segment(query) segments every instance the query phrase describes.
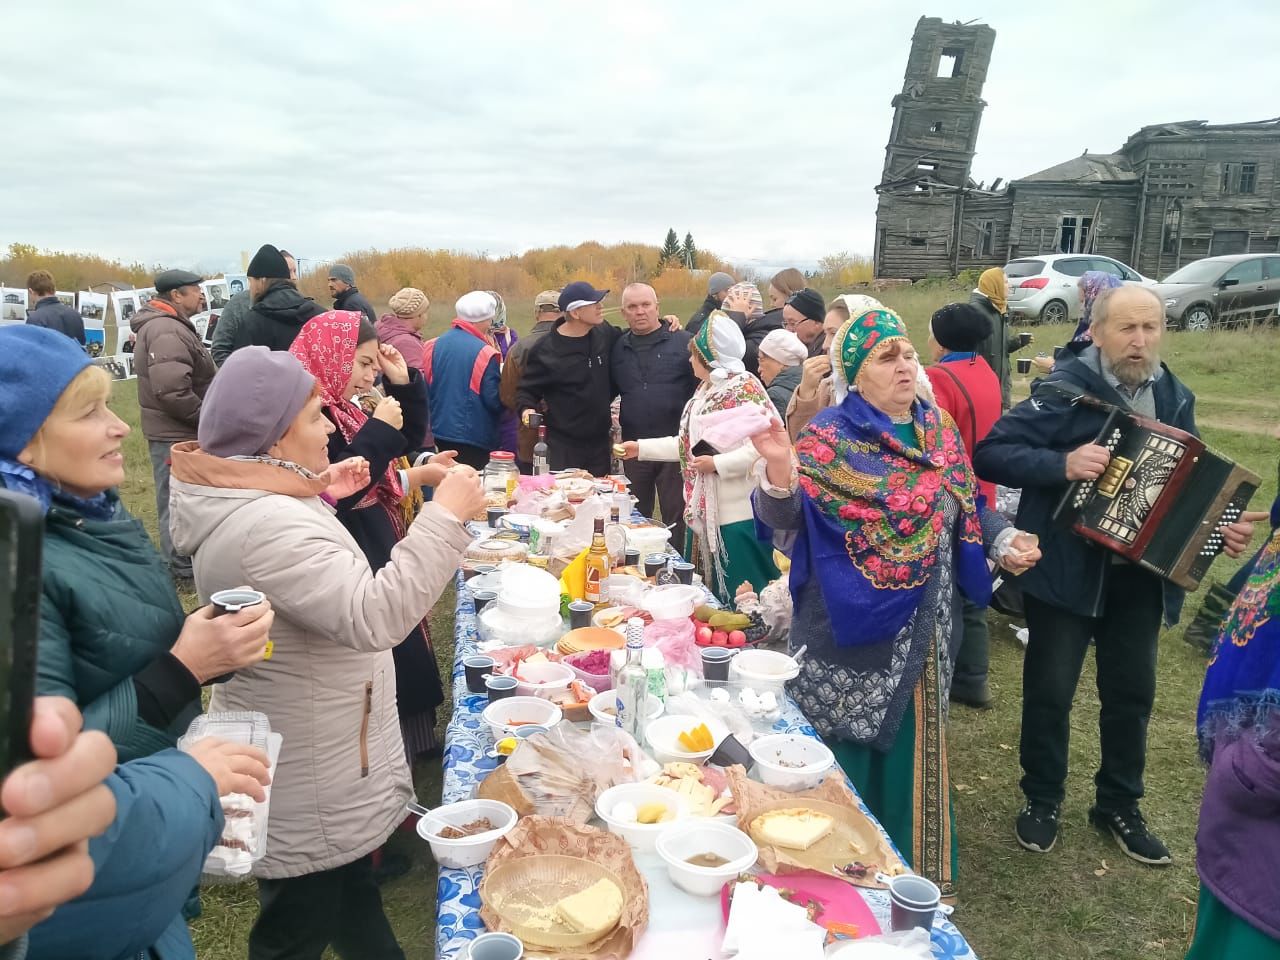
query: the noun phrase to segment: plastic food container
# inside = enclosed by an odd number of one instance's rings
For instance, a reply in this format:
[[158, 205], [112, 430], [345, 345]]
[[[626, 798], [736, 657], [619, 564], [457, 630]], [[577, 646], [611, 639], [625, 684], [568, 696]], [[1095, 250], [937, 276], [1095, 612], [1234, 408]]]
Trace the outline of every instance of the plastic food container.
[[645, 729], [645, 737], [656, 760], [661, 764], [683, 761], [698, 764], [705, 762], [715, 751], [715, 745], [705, 751], [688, 752], [679, 743], [679, 735], [705, 722], [716, 745], [728, 735], [729, 730], [721, 720], [710, 718], [705, 720], [689, 715], [666, 715], [650, 722]]
[[498, 602], [488, 604], [477, 618], [477, 637], [482, 648], [492, 648], [500, 646], [520, 646], [531, 644], [541, 647], [549, 647], [555, 644], [564, 633], [564, 622], [557, 611], [535, 616], [518, 616], [510, 614], [504, 609], [500, 595]]
[[[566, 656], [561, 662], [569, 667], [578, 679], [590, 686], [598, 692], [610, 690], [613, 685], [613, 680], [610, 674], [608, 663], [610, 656], [610, 651], [586, 651]], [[603, 673], [599, 674], [585, 670], [579, 665], [589, 660], [601, 660], [604, 664]]]
[[[265, 801], [258, 803], [246, 794], [230, 794], [220, 798], [225, 820], [223, 831], [218, 843], [206, 857], [203, 872], [214, 877], [242, 877], [248, 875], [254, 863], [265, 857], [271, 786], [267, 785]], [[203, 714], [194, 719], [177, 746], [186, 752], [195, 743], [207, 737], [213, 737], [257, 747], [269, 755], [269, 773], [274, 774], [282, 744], [282, 735], [271, 732], [268, 716], [260, 712], [243, 711]]]
[[[460, 868], [475, 866], [485, 861], [498, 841], [514, 827], [518, 818], [516, 811], [506, 803], [485, 799], [471, 799], [443, 806], [433, 811], [431, 817], [419, 817], [416, 830], [419, 836], [428, 841], [433, 855], [441, 867]], [[457, 827], [461, 827], [485, 817], [493, 824], [493, 829], [476, 835], [457, 839], [445, 839], [434, 835], [443, 823]]]
[[670, 531], [660, 526], [642, 526], [628, 528], [626, 534], [627, 548], [638, 550], [643, 557], [653, 553], [667, 553], [670, 536]]
[[775, 651], [752, 649], [743, 649], [730, 662], [730, 679], [749, 687], [757, 692], [772, 691], [777, 695], [784, 692], [785, 682], [798, 676], [800, 667], [797, 662], [788, 655]]
[[775, 734], [758, 738], [750, 744], [749, 751], [761, 778], [765, 784], [793, 792], [818, 787], [834, 763], [834, 756], [831, 750], [817, 739], [803, 735], [789, 734]]
[[[672, 790], [645, 783], [633, 783], [614, 786], [600, 794], [596, 803], [596, 814], [608, 827], [610, 831], [626, 839], [636, 852], [651, 852], [655, 849], [659, 836], [688, 816], [688, 807], [684, 798]], [[672, 819], [654, 824], [643, 824], [620, 819], [615, 814], [617, 807], [624, 802], [638, 809], [647, 804], [660, 804], [670, 812]]]
[[482, 712], [482, 718], [489, 727], [495, 741], [507, 736], [514, 736], [521, 725], [536, 724], [551, 728], [560, 722], [563, 717], [562, 709], [550, 701], [539, 697], [527, 696], [513, 696], [492, 703]]
[[548, 662], [535, 664], [521, 663], [517, 666], [517, 693], [522, 696], [535, 696], [549, 699], [566, 690], [576, 678], [574, 671], [569, 667], [561, 663]]
[[643, 606], [652, 616], [655, 621], [689, 619], [697, 606], [705, 600], [705, 593], [697, 586], [680, 584], [668, 584], [655, 587], [648, 591], [643, 600]]
[[[592, 697], [588, 704], [589, 711], [594, 720], [605, 725], [616, 725], [616, 705], [617, 691], [610, 689], [601, 692]], [[665, 707], [661, 700], [653, 696], [647, 696], [646, 701], [646, 723], [651, 722], [661, 716]]]
[[[666, 864], [670, 879], [678, 888], [696, 896], [713, 896], [719, 894], [726, 883], [753, 866], [758, 858], [758, 848], [751, 838], [731, 824], [718, 820], [692, 818], [662, 833], [656, 840], [656, 852]], [[729, 861], [719, 866], [708, 867], [691, 864], [688, 859], [703, 854], [714, 854]]]

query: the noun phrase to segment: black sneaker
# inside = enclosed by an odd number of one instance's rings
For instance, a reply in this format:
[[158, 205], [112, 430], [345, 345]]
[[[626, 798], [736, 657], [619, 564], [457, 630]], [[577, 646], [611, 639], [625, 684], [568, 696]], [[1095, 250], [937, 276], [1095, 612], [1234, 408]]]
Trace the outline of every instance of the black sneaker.
[[1089, 810], [1089, 821], [1098, 828], [1110, 832], [1123, 852], [1132, 859], [1148, 865], [1167, 865], [1171, 863], [1171, 856], [1165, 844], [1149, 830], [1138, 807], [1134, 806], [1124, 811], [1105, 811], [1095, 806]]
[[1016, 820], [1015, 835], [1018, 843], [1027, 850], [1038, 853], [1049, 853], [1056, 843], [1060, 810], [1059, 804], [1029, 799]]

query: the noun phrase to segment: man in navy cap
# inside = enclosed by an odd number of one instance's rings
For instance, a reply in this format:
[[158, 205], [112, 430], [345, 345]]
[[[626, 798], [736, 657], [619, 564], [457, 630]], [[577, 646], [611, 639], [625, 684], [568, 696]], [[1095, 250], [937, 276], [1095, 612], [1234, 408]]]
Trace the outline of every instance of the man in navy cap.
[[161, 551], [175, 576], [186, 580], [192, 577], [191, 559], [175, 553], [169, 529], [169, 497], [170, 447], [176, 443], [196, 439], [202, 401], [217, 368], [189, 318], [206, 307], [200, 276], [185, 270], [166, 270], [155, 277], [156, 295], [132, 317], [131, 325], [136, 337], [133, 358], [137, 380], [142, 432], [147, 440], [152, 463]]

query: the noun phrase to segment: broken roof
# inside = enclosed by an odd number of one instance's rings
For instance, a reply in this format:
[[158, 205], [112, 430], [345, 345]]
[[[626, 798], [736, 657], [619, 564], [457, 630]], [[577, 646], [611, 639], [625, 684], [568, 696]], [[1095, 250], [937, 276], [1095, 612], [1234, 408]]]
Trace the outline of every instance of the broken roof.
[[1025, 177], [1018, 178], [1018, 182], [1094, 183], [1134, 181], [1136, 177], [1124, 156], [1119, 154], [1091, 154], [1087, 153]]

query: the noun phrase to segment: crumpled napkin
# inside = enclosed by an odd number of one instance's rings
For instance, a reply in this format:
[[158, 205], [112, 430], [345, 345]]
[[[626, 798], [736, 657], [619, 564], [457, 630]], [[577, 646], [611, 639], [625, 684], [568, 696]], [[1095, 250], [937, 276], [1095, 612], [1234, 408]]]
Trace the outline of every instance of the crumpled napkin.
[[775, 960], [784, 956], [789, 960], [822, 960], [826, 933], [822, 927], [809, 920], [805, 908], [784, 899], [776, 888], [758, 885], [748, 881], [735, 886], [722, 950], [728, 955], [736, 955], [737, 960]]

